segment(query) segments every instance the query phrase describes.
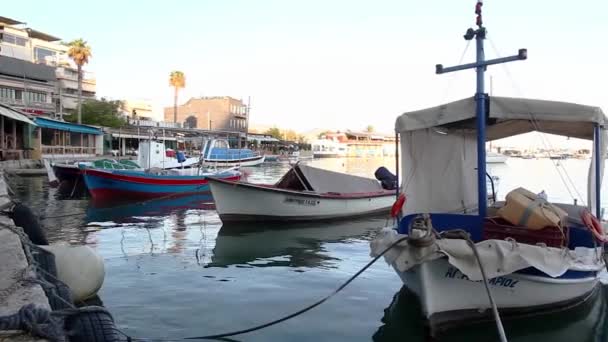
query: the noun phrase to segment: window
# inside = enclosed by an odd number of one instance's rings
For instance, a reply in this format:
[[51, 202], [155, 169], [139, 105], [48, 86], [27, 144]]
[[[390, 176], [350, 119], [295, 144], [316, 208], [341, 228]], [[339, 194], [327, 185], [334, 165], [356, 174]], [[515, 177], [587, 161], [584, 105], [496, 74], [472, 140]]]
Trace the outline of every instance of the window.
[[20, 37], [15, 37], [15, 44], [21, 46], [26, 46], [27, 40], [27, 39]]
[[9, 99], [15, 99], [15, 91], [14, 89], [6, 88], [0, 88], [0, 98]]
[[27, 91], [25, 92], [24, 93], [24, 101], [25, 99], [26, 103], [39, 102], [43, 103], [46, 102], [46, 98], [47, 94], [39, 92], [35, 92]]
[[48, 49], [37, 47], [34, 48], [35, 60], [39, 62], [47, 60], [44, 58], [49, 57], [54, 57], [56, 54], [56, 52]]
[[24, 46], [26, 46], [27, 40], [28, 39], [20, 37], [10, 34], [4, 33], [3, 36], [2, 40], [7, 43], [15, 45]]

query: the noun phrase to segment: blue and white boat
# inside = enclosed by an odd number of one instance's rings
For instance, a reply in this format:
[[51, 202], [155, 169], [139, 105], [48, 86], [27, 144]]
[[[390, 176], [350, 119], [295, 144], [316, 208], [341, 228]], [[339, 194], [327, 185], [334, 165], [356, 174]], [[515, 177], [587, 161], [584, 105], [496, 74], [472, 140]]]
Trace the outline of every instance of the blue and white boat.
[[208, 181], [209, 177], [234, 181], [239, 180], [241, 175], [238, 170], [230, 169], [213, 172], [201, 171], [194, 169], [164, 171], [158, 174], [141, 171], [119, 170], [105, 170], [90, 168], [83, 168], [82, 172], [85, 183], [93, 199], [99, 202], [109, 202], [127, 200], [137, 200], [164, 197], [176, 197], [195, 194], [210, 194]]
[[230, 148], [227, 140], [223, 139], [211, 139], [206, 141], [203, 145], [202, 156], [201, 158], [206, 166], [228, 167], [241, 166], [255, 166], [264, 162], [266, 156], [248, 149], [236, 149]]
[[[477, 28], [468, 30], [464, 39], [475, 39], [477, 46], [477, 62], [448, 68], [437, 64], [437, 74], [472, 68], [477, 69], [477, 91], [475, 96], [435, 107], [406, 113], [397, 118], [395, 129], [400, 136], [402, 181], [399, 194], [401, 201], [405, 198], [396, 227], [384, 229], [371, 243], [372, 255], [379, 255], [393, 244], [398, 243], [383, 256], [396, 271], [405, 285], [419, 300], [433, 335], [453, 325], [496, 317], [498, 310], [502, 316], [530, 315], [574, 307], [589, 300], [600, 286], [600, 272], [605, 271], [603, 255], [606, 238], [601, 222], [600, 188], [604, 171], [604, 157], [608, 141], [604, 126], [608, 120], [600, 108], [563, 102], [489, 96], [484, 91], [484, 70], [489, 65], [525, 59], [528, 53], [523, 49], [515, 56], [485, 61], [483, 48], [486, 31], [481, 22], [481, 0], [476, 7], [478, 18]], [[587, 179], [587, 205], [535, 201], [526, 211], [553, 205], [568, 214], [558, 227], [558, 244], [553, 240], [547, 230], [532, 230], [524, 224], [516, 225], [504, 224], [497, 232], [494, 217], [505, 202], [488, 203], [486, 188], [486, 142], [533, 131], [594, 141], [593, 152]]]

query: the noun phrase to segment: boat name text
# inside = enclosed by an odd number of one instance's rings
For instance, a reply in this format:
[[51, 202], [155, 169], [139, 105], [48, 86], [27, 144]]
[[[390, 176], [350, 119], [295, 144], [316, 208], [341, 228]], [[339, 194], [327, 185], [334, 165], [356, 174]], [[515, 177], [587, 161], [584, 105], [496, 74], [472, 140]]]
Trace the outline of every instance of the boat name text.
[[305, 199], [294, 198], [286, 197], [284, 201], [285, 203], [301, 205], [308, 206], [316, 206], [318, 203], [319, 202], [315, 200]]
[[[488, 283], [491, 285], [506, 287], [510, 288], [514, 288], [519, 281], [510, 278], [504, 277], [497, 277], [489, 280]], [[471, 281], [468, 276], [464, 274], [455, 267], [449, 267], [444, 277], [447, 278], [457, 279], [461, 279]], [[482, 280], [474, 281], [475, 282], [482, 282]]]

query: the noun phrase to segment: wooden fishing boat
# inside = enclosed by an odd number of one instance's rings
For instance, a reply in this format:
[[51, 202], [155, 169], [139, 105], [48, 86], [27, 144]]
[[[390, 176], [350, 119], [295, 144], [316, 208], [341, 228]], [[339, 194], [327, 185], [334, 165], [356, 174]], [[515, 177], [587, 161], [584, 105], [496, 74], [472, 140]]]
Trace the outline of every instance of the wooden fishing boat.
[[[388, 248], [393, 248], [383, 255], [397, 272], [404, 284], [419, 300], [433, 334], [451, 326], [460, 325], [494, 317], [502, 341], [506, 340], [498, 314], [525, 317], [574, 307], [586, 302], [600, 284], [600, 273], [606, 269], [602, 256], [606, 239], [601, 221], [600, 189], [604, 170], [604, 157], [608, 142], [608, 136], [602, 128], [608, 120], [600, 108], [572, 103], [491, 96], [484, 93], [483, 81], [485, 68], [489, 65], [525, 59], [528, 53], [521, 49], [518, 55], [492, 60], [484, 60], [483, 47], [486, 31], [481, 24], [481, 1], [477, 3], [478, 29], [468, 29], [465, 39], [477, 39], [477, 62], [448, 68], [436, 65], [437, 73], [473, 68], [477, 69], [478, 84], [476, 96], [434, 107], [406, 113], [397, 118], [395, 127], [400, 136], [403, 178], [400, 190], [405, 201], [399, 215], [397, 228], [384, 230], [371, 243], [372, 255], [378, 255]], [[589, 172], [583, 175], [588, 181], [586, 206], [563, 203], [550, 203], [545, 197], [519, 189], [509, 192], [506, 202], [487, 203], [485, 142], [526, 133], [532, 131], [579, 138], [594, 141]], [[558, 218], [545, 226], [531, 225], [530, 217], [550, 218], [554, 216]], [[514, 221], [512, 209], [518, 206], [521, 210], [515, 212], [518, 219]]]
[[210, 178], [209, 182], [212, 194], [216, 203], [216, 207], [222, 222], [245, 221], [303, 221], [341, 219], [376, 214], [388, 214], [388, 209], [392, 204], [396, 191], [383, 189], [380, 182], [374, 179], [365, 178], [321, 169], [301, 164], [296, 164], [274, 185], [265, 185], [242, 182], [234, 182], [226, 179]]
[[100, 160], [69, 163], [52, 163], [52, 170], [55, 176], [60, 182], [65, 181], [73, 182], [81, 178], [81, 174], [80, 165], [93, 168], [115, 170], [142, 170], [140, 166], [131, 160], [122, 160], [100, 159]]
[[216, 172], [202, 172], [198, 175], [184, 175], [177, 172], [173, 173], [162, 172], [154, 173], [139, 171], [113, 170], [104, 170], [89, 168], [84, 168], [82, 173], [86, 185], [93, 199], [99, 201], [113, 201], [129, 199], [133, 200], [185, 195], [200, 193], [209, 193], [208, 177], [214, 177], [227, 180], [234, 181], [240, 179], [240, 172], [235, 170], [227, 170]]

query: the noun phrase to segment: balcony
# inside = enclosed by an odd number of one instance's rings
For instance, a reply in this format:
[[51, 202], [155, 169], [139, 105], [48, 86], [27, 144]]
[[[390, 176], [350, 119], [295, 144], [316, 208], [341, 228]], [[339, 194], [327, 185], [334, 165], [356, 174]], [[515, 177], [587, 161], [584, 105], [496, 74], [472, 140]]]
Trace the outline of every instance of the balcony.
[[0, 98], [0, 103], [26, 111], [34, 113], [38, 110], [46, 112], [55, 110], [55, 106], [53, 103], [45, 102], [32, 102], [26, 103], [20, 99], [4, 98]]
[[[77, 82], [78, 78], [78, 75], [76, 70], [65, 68], [56, 68], [56, 78], [63, 80], [68, 80]], [[83, 84], [87, 84], [96, 85], [96, 78], [94, 73], [85, 71], [83, 73]]]

